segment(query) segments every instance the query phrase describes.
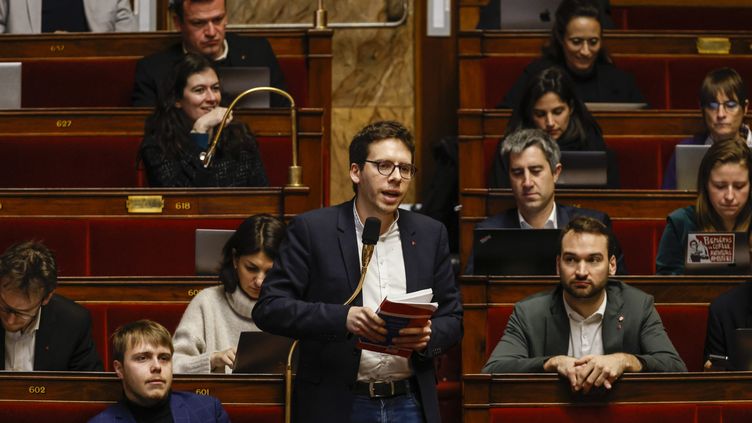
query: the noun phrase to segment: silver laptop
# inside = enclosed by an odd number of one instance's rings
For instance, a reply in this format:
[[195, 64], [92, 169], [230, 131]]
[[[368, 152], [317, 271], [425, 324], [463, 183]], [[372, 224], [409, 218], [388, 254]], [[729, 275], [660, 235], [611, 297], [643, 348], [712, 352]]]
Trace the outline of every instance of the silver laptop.
[[[270, 70], [266, 67], [225, 67], [218, 70], [223, 96], [228, 96], [225, 103], [228, 105], [240, 94], [249, 89], [259, 87], [270, 85]], [[250, 94], [244, 97], [236, 107], [243, 108], [270, 108], [270, 94], [268, 91]]]
[[562, 151], [560, 162], [562, 165], [562, 171], [556, 184], [560, 188], [601, 188], [607, 186], [608, 165], [605, 151]]
[[215, 229], [195, 229], [195, 269], [196, 275], [207, 276], [218, 274], [221, 266], [223, 256], [222, 250], [228, 239], [234, 234], [235, 230]]
[[677, 189], [682, 190], [696, 190], [697, 186], [697, 180], [700, 164], [710, 145], [677, 145], [675, 151], [676, 171]]
[[233, 373], [273, 374], [284, 373], [286, 366], [289, 350], [292, 344], [293, 340], [289, 338], [258, 331], [245, 331], [240, 334]]
[[21, 109], [21, 95], [22, 63], [18, 62], [0, 62], [0, 109]]
[[556, 10], [561, 0], [501, 0], [500, 11], [501, 11], [500, 26], [501, 29], [545, 29], [547, 30], [552, 28]]

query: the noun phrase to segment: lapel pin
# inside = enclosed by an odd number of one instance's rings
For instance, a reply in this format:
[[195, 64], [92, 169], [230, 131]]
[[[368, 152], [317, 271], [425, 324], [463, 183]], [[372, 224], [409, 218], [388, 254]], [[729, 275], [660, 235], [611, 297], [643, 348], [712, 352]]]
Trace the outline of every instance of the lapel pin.
[[416, 244], [415, 240], [411, 240], [411, 245], [413, 246], [417, 245]]
[[624, 320], [624, 316], [622, 315], [623, 316], [619, 316], [618, 320], [619, 322], [623, 322]]

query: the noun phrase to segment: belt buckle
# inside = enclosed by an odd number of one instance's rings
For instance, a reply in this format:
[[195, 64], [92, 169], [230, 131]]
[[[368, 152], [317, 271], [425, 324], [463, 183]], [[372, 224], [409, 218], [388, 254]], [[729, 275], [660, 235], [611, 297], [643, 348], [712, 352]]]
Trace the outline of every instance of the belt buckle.
[[[395, 395], [395, 386], [393, 381], [385, 382], [375, 382], [371, 381], [368, 386], [369, 390], [369, 397], [372, 398], [383, 398], [393, 396]], [[382, 395], [375, 392], [374, 387], [375, 383], [388, 383], [391, 389], [391, 393], [388, 395]]]

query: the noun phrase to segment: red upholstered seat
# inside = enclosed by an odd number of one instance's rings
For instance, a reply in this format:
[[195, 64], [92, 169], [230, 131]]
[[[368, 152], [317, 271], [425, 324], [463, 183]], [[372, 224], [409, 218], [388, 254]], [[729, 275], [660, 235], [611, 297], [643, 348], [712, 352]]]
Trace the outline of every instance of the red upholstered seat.
[[538, 57], [534, 56], [506, 56], [504, 57], [490, 57], [483, 59], [482, 64], [485, 92], [485, 97], [484, 108], [495, 108], [523, 72], [526, 66]]
[[288, 169], [292, 162], [292, 141], [290, 138], [268, 137], [260, 137], [257, 139], [259, 149], [270, 186], [277, 187], [285, 186], [288, 181]]
[[38, 401], [31, 403], [27, 401], [10, 401], [2, 400], [0, 408], [0, 421], [8, 423], [37, 423], [44, 422], [67, 423], [78, 423], [85, 422], [107, 408], [110, 404], [104, 403], [88, 402], [84, 403], [64, 402]]
[[130, 107], [137, 58], [100, 58], [92, 59], [69, 58], [65, 59], [24, 59], [22, 67], [22, 107]]
[[485, 339], [486, 345], [486, 358], [489, 357], [501, 338], [503, 334], [509, 319], [513, 311], [513, 305], [501, 305], [497, 306], [487, 308], [486, 331], [486, 335]]
[[696, 405], [692, 404], [627, 405], [611, 405], [605, 404], [601, 406], [592, 406], [588, 407], [572, 406], [550, 407], [510, 407], [506, 408], [496, 407], [490, 409], [488, 423], [541, 423], [560, 422], [583, 423], [631, 423], [635, 422], [646, 423], [696, 423]]
[[223, 404], [224, 407], [227, 412], [230, 419], [233, 423], [280, 423], [284, 422], [284, 408], [281, 406], [258, 406], [234, 404]]
[[85, 221], [73, 219], [55, 219], [15, 218], [13, 219], [0, 219], [0, 251], [3, 251], [13, 244], [24, 241], [33, 240], [41, 241], [52, 250], [55, 255], [59, 275], [88, 275], [88, 254], [87, 235], [88, 225]]
[[619, 241], [623, 252], [627, 268], [630, 274], [635, 275], [651, 275], [655, 273], [655, 257], [657, 256], [658, 246], [666, 223], [664, 219], [658, 220], [616, 220], [612, 221], [613, 232]]
[[136, 163], [141, 137], [123, 136], [36, 136], [26, 137], [0, 136], [0, 155], [13, 158], [0, 166], [0, 188], [50, 188], [83, 187], [99, 188], [112, 187], [139, 187]]
[[659, 57], [622, 57], [614, 57], [614, 62], [617, 67], [633, 75], [640, 90], [650, 107], [656, 109], [662, 109], [667, 108], [668, 85], [666, 66], [666, 59]]
[[[24, 59], [22, 67], [22, 108], [40, 107], [130, 107], [134, 83], [137, 58], [66, 58], [64, 59]], [[304, 58], [290, 58], [284, 57], [279, 59], [280, 66], [284, 74], [289, 92], [296, 100], [296, 105], [300, 107], [308, 107], [307, 66]]]
[[684, 136], [620, 136], [618, 137], [606, 137], [605, 142], [616, 153], [620, 175], [621, 189], [660, 189], [663, 179], [664, 171], [677, 143], [682, 140]]
[[191, 275], [195, 273], [195, 229], [200, 228], [235, 229], [241, 223], [240, 219], [101, 219], [90, 221], [90, 232], [91, 275]]
[[612, 17], [617, 29], [642, 30], [667, 30], [671, 29], [690, 30], [708, 30], [741, 31], [749, 30], [752, 19], [752, 9], [748, 7], [712, 7], [710, 2], [706, 2], [707, 6], [700, 7], [684, 5], [680, 7], [672, 6], [612, 6]]
[[665, 328], [674, 346], [690, 371], [698, 372], [702, 370], [704, 359], [703, 355], [707, 324], [708, 307], [704, 304], [660, 304], [655, 307], [660, 315]]
[[112, 369], [111, 357], [109, 355], [109, 334], [107, 331], [107, 304], [99, 303], [79, 303], [83, 306], [90, 312], [92, 327], [92, 336], [97, 352], [102, 360], [105, 369]]

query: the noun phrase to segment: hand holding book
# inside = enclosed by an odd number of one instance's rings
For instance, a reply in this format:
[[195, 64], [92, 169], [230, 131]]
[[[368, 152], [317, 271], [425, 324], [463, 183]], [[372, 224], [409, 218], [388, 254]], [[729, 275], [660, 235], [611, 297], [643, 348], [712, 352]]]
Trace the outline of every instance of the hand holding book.
[[434, 311], [438, 308], [438, 304], [429, 302], [433, 295], [431, 288], [396, 296], [385, 298], [376, 313], [379, 319], [384, 322], [385, 333], [379, 330], [377, 336], [361, 336], [357, 344], [359, 348], [407, 357], [415, 350], [425, 349], [430, 339], [431, 329], [430, 319]]

